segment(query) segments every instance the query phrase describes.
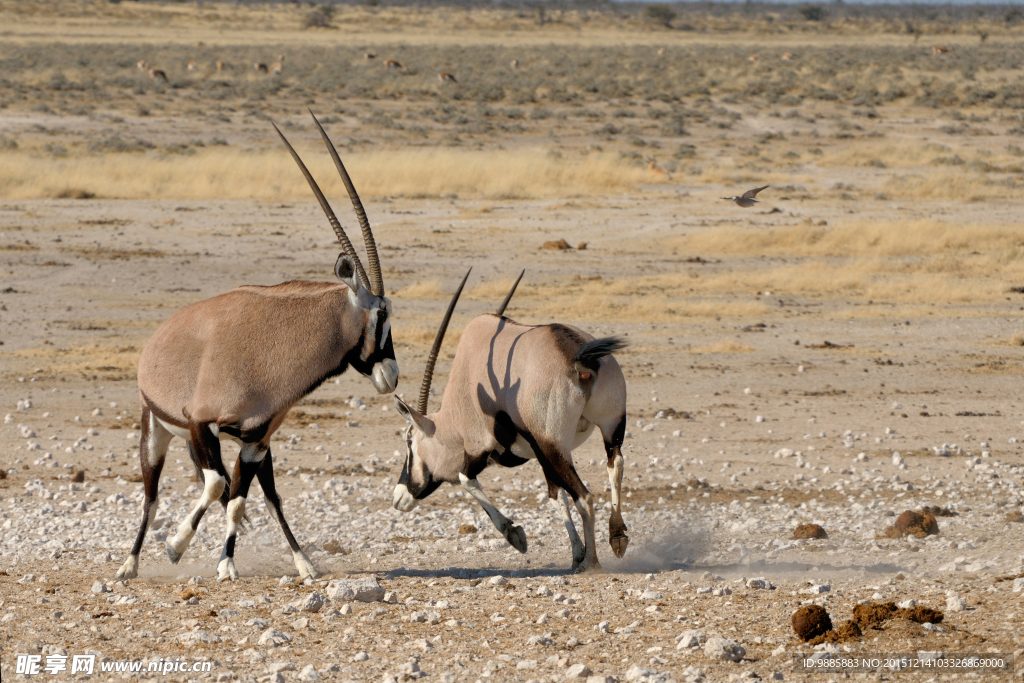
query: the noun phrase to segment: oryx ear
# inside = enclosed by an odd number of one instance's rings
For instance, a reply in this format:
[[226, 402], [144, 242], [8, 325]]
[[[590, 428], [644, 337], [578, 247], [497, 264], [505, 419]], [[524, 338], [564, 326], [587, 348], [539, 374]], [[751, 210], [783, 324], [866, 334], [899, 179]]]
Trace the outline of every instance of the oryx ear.
[[399, 413], [427, 437], [432, 437], [436, 429], [435, 423], [431, 420], [406, 404], [401, 398], [395, 396], [395, 405]]
[[336, 277], [347, 285], [352, 292], [357, 293], [362, 285], [356, 273], [352, 259], [346, 254], [341, 254], [338, 259], [335, 266], [335, 273]]

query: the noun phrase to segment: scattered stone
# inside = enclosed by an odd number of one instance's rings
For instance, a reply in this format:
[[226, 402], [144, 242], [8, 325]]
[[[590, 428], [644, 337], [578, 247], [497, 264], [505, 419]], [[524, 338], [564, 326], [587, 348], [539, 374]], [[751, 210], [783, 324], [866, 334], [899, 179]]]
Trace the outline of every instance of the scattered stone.
[[302, 600], [295, 605], [297, 609], [303, 612], [318, 613], [325, 603], [323, 596], [315, 592], [312, 592]]
[[706, 642], [707, 638], [706, 633], [696, 630], [685, 630], [677, 639], [676, 649], [680, 650], [699, 647]]
[[259, 645], [267, 645], [272, 647], [276, 647], [282, 645], [291, 641], [291, 638], [285, 634], [280, 632], [273, 628], [267, 628], [260, 636], [258, 642]]
[[382, 600], [385, 592], [375, 577], [366, 577], [358, 579], [333, 580], [329, 582], [326, 591], [328, 597], [333, 601], [347, 601], [356, 600], [362, 602], [377, 602]]
[[1024, 591], [1024, 578], [1018, 578], [1013, 580], [1012, 589], [1013, 593], [1018, 593]]
[[737, 642], [733, 640], [719, 637], [713, 637], [706, 640], [703, 649], [705, 656], [712, 660], [716, 660], [738, 662], [742, 660], [746, 653], [745, 649]]
[[566, 680], [570, 680], [586, 678], [590, 676], [592, 672], [585, 664], [578, 663], [571, 666], [566, 670], [565, 677]]
[[[957, 594], [947, 595], [946, 602], [946, 611], [951, 612], [960, 612], [966, 610], [967, 606], [966, 600]], [[934, 620], [932, 623], [936, 623]]]
[[824, 528], [817, 524], [805, 523], [798, 526], [793, 532], [791, 538], [795, 540], [820, 539], [827, 539], [828, 535]]
[[824, 634], [832, 628], [832, 622], [826, 610], [818, 605], [810, 605], [799, 608], [793, 615], [791, 619], [792, 626], [797, 636], [803, 641], [807, 641]]
[[775, 586], [770, 581], [763, 577], [759, 577], [755, 578], [747, 579], [746, 586], [748, 589], [763, 590], [774, 590]]
[[929, 535], [939, 534], [938, 524], [934, 516], [929, 513], [916, 512], [907, 510], [900, 514], [893, 526], [886, 529], [883, 535], [888, 538], [903, 538], [909, 535], [919, 538], [923, 538]]
[[91, 592], [97, 595], [105, 593], [110, 592], [110, 589], [102, 581], [96, 580], [91, 588]]

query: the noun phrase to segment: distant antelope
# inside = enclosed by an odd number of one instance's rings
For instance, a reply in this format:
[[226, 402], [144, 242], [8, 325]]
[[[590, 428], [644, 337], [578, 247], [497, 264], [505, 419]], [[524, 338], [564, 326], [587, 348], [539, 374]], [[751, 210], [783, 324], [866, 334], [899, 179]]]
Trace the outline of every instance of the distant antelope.
[[757, 62], [758, 58], [758, 54], [750, 54], [747, 59], [751, 62]]
[[219, 72], [223, 72], [225, 65], [223, 61], [221, 60], [217, 60], [216, 63], [216, 71]]
[[197, 70], [197, 68], [196, 64], [194, 60], [190, 60], [188, 63], [186, 68], [188, 72], [193, 72]]
[[665, 52], [665, 47], [660, 47], [659, 49], [658, 47], [657, 54], [659, 56], [663, 56]]
[[389, 68], [402, 69], [403, 67], [401, 63], [396, 60], [392, 59], [387, 59], [384, 64], [385, 68]]
[[168, 79], [166, 74], [163, 70], [154, 68], [149, 70], [149, 76], [155, 80], [161, 80], [168, 83]]
[[145, 72], [149, 70], [149, 63], [143, 59], [137, 60], [137, 68], [140, 70]]
[[786, 52], [781, 55], [781, 60], [784, 61], [789, 61], [793, 58], [790, 52]]
[[275, 75], [279, 75], [282, 73], [284, 60], [284, 55], [278, 55], [278, 61], [270, 66], [270, 72]]
[[669, 175], [667, 171], [661, 168], [656, 165], [656, 160], [651, 159], [648, 166], [648, 171], [656, 176], [668, 179]]
[[439, 80], [443, 83], [458, 83], [454, 75], [448, 72], [443, 72], [438, 74]]
[[[184, 439], [205, 488], [195, 508], [165, 544], [171, 563], [177, 563], [189, 545], [207, 508], [218, 499], [227, 509], [227, 534], [218, 568], [218, 580], [238, 579], [233, 558], [238, 527], [243, 518], [252, 477], [257, 476], [273, 517], [278, 521], [292, 552], [296, 568], [303, 579], [317, 574], [286, 523], [275, 486], [270, 440], [294, 404], [325, 381], [351, 367], [369, 378], [379, 393], [393, 393], [399, 379], [391, 332], [391, 301], [385, 296], [380, 264], [372, 232], [357, 193], [330, 139], [314, 116], [314, 120], [348, 192], [361, 228], [368, 258], [369, 277], [339, 221], [305, 165], [275, 124], [275, 129], [308, 182], [344, 249], [334, 266], [339, 283], [294, 281], [271, 286], [244, 286], [180, 310], [160, 327], [142, 350], [137, 374], [142, 407], [140, 457], [145, 496], [141, 526], [129, 556], [116, 575], [118, 579], [137, 577], [139, 552], [157, 509], [158, 483], [169, 441], [176, 435]], [[222, 461], [220, 438], [236, 440], [242, 448], [230, 476]]]
[[[612, 509], [609, 525], [609, 540], [616, 557], [623, 557], [629, 542], [621, 515], [620, 498], [624, 462], [621, 452], [626, 423], [626, 385], [619, 365], [611, 354], [626, 345], [617, 338], [597, 339], [573, 327], [558, 324], [534, 326], [517, 323], [501, 315], [515, 289], [515, 284], [496, 315], [483, 315], [471, 321], [462, 334], [438, 412], [426, 414], [433, 368], [453, 310], [469, 272], [448, 307], [429, 354], [416, 409], [396, 397], [397, 410], [410, 423], [406, 430], [406, 461], [393, 494], [393, 507], [406, 513], [445, 482], [458, 483], [480, 503], [496, 527], [513, 547], [525, 554], [528, 545], [524, 530], [503, 515], [484, 493], [477, 478], [490, 463], [513, 468], [536, 458], [546, 480], [549, 501], [561, 516], [570, 539], [574, 569], [599, 569], [595, 540], [593, 499], [573, 465], [572, 450], [584, 442], [597, 426], [605, 442]], [[571, 519], [567, 491], [583, 521], [585, 542], [581, 542]]]
[[268, 73], [268, 68], [266, 64], [261, 62], [258, 62], [253, 65], [254, 70], [260, 73]]
[[510, 67], [513, 69], [517, 69], [520, 64], [519, 59], [515, 58], [510, 61]]
[[947, 53], [951, 51], [951, 48], [939, 46], [935, 46], [932, 48], [933, 56], [938, 56], [936, 55]]

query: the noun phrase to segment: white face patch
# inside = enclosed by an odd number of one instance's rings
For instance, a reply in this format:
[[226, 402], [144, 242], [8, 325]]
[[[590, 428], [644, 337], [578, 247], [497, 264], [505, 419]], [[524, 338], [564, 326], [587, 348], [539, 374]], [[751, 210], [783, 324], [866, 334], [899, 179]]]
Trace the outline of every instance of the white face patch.
[[402, 484], [397, 484], [393, 493], [393, 507], [397, 510], [404, 512], [409, 512], [417, 506], [418, 502], [409, 491], [406, 485]]

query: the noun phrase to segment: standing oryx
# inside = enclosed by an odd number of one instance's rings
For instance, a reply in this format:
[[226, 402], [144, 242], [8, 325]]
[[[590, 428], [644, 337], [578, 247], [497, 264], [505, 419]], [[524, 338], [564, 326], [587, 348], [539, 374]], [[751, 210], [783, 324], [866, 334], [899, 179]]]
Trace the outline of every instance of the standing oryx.
[[[361, 228], [368, 257], [369, 277], [336, 216], [306, 167], [275, 124], [275, 128], [311, 187], [343, 247], [334, 269], [340, 283], [292, 281], [273, 286], [244, 286], [185, 308], [166, 321], [146, 344], [139, 361], [138, 378], [142, 408], [140, 456], [145, 492], [142, 522], [136, 541], [117, 578], [136, 577], [140, 548], [157, 509], [158, 482], [169, 441], [174, 436], [183, 437], [205, 489], [195, 508], [165, 545], [171, 561], [176, 563], [186, 550], [206, 509], [218, 498], [227, 508], [227, 536], [218, 569], [219, 580], [239, 578], [233, 560], [236, 532], [244, 514], [246, 499], [253, 476], [258, 478], [271, 511], [281, 526], [301, 577], [315, 577], [314, 568], [294, 538], [281, 512], [280, 499], [275, 489], [270, 441], [292, 405], [330, 378], [351, 367], [369, 378], [379, 393], [394, 392], [399, 375], [391, 335], [391, 302], [384, 295], [381, 269], [372, 232], [355, 189], [331, 141], [314, 116], [314, 120], [347, 189]], [[223, 465], [219, 440], [228, 437], [242, 446], [231, 476]]]
[[[609, 540], [616, 557], [623, 557], [629, 542], [619, 506], [623, 466], [621, 451], [626, 421], [626, 387], [622, 372], [612, 353], [626, 345], [617, 338], [596, 339], [576, 328], [559, 324], [532, 326], [519, 324], [501, 315], [512, 292], [495, 315], [483, 315], [470, 322], [462, 333], [439, 411], [428, 416], [426, 410], [434, 363], [454, 306], [462, 289], [461, 284], [450, 304], [430, 352], [416, 410], [395, 397], [399, 412], [411, 423], [406, 431], [407, 459], [393, 496], [394, 508], [408, 512], [442, 483], [460, 483], [480, 504], [511, 545], [524, 554], [528, 548], [524, 530], [502, 515], [481, 489], [477, 477], [492, 462], [511, 468], [536, 458], [547, 481], [549, 498], [563, 519], [572, 545], [573, 567], [585, 570], [600, 568], [595, 546], [593, 497], [576, 473], [571, 451], [586, 440], [596, 426], [600, 429], [605, 445], [612, 506]], [[583, 521], [585, 544], [581, 542], [572, 521], [567, 493], [571, 496]]]

